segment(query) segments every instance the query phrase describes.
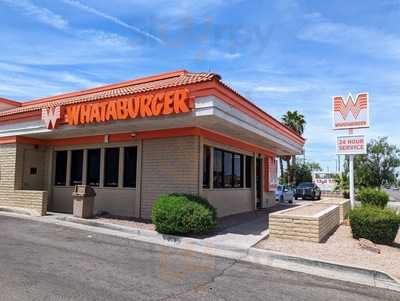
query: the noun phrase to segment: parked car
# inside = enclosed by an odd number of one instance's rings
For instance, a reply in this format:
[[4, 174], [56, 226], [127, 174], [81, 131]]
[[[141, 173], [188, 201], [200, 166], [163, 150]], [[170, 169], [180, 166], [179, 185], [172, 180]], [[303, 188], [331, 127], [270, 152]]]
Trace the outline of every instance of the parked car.
[[294, 190], [290, 187], [285, 185], [278, 185], [276, 190], [275, 193], [275, 197], [277, 201], [281, 202], [285, 202], [292, 203], [293, 201], [294, 194]]
[[305, 199], [320, 200], [321, 198], [321, 191], [320, 189], [315, 183], [311, 182], [304, 182], [299, 184], [296, 188], [294, 196], [296, 200], [299, 198]]

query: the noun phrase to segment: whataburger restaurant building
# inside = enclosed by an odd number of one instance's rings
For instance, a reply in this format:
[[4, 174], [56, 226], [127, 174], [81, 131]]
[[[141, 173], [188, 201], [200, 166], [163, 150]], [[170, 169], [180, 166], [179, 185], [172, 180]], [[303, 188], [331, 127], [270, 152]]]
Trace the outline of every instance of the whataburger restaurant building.
[[283, 125], [222, 82], [219, 75], [211, 73], [192, 73], [182, 70], [128, 81], [92, 89], [25, 102], [18, 102], [0, 98], [0, 206], [21, 207], [31, 210], [35, 214], [43, 215], [48, 211], [72, 213], [72, 193], [75, 185], [84, 184], [92, 186], [96, 192], [95, 209], [96, 213], [105, 212], [119, 216], [127, 216], [147, 219], [151, 217], [151, 208], [159, 195], [175, 192], [195, 193], [206, 197], [217, 210], [220, 217], [267, 207], [274, 204], [274, 191], [277, 185], [276, 156], [302, 153], [304, 139]]

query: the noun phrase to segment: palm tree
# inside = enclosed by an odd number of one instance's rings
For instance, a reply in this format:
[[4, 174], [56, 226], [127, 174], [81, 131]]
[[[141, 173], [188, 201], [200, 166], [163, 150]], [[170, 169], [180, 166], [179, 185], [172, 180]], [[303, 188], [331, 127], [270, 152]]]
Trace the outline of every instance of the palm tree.
[[[305, 115], [300, 114], [296, 111], [287, 111], [287, 113], [286, 114], [282, 116], [282, 120], [285, 125], [289, 128], [296, 132], [297, 134], [301, 135], [304, 133], [304, 129], [306, 122], [304, 116]], [[287, 162], [288, 176], [288, 183], [291, 184], [296, 184], [295, 172], [296, 164], [296, 157], [294, 154], [292, 157], [291, 155], [292, 162], [290, 165], [290, 156], [285, 156], [281, 157], [281, 161], [282, 159]]]

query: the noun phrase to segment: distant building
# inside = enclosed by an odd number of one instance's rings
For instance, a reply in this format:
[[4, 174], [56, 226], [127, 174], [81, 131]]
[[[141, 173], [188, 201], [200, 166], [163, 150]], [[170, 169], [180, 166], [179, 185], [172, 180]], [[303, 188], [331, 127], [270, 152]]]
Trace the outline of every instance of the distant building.
[[312, 176], [313, 178], [313, 182], [317, 184], [321, 191], [332, 192], [335, 190], [336, 185], [336, 181], [335, 176], [336, 178], [337, 173], [319, 172], [313, 172]]

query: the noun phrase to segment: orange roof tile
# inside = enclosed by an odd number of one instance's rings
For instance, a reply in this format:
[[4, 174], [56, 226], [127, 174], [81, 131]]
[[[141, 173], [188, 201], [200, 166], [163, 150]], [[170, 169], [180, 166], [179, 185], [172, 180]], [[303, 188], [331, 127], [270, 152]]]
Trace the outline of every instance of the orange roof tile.
[[114, 97], [129, 95], [144, 92], [193, 84], [211, 81], [217, 79], [223, 87], [231, 91], [243, 100], [247, 105], [252, 107], [256, 111], [256, 115], [262, 116], [280, 128], [290, 132], [304, 143], [304, 138], [285, 126], [281, 122], [262, 110], [253, 103], [246, 99], [233, 89], [221, 81], [221, 77], [217, 74], [213, 73], [192, 73], [185, 70], [179, 70], [152, 76], [146, 77], [127, 81], [75, 92], [67, 93], [55, 96], [38, 99], [26, 102], [18, 102], [7, 100], [3, 100], [15, 105], [16, 107], [6, 110], [0, 112], [0, 122], [3, 120], [14, 119], [14, 115], [35, 113], [35, 111], [39, 111], [44, 108], [60, 106], [94, 101]]
[[209, 81], [215, 78], [220, 78], [220, 76], [214, 73], [190, 73], [184, 70], [181, 70], [144, 78], [122, 82], [123, 83], [113, 84], [96, 88], [49, 97], [35, 100], [23, 103], [21, 106], [0, 112], [0, 117], [21, 113], [30, 112], [40, 110], [43, 108], [54, 107], [62, 105], [67, 105], [98, 100], [115, 97], [156, 90]]

